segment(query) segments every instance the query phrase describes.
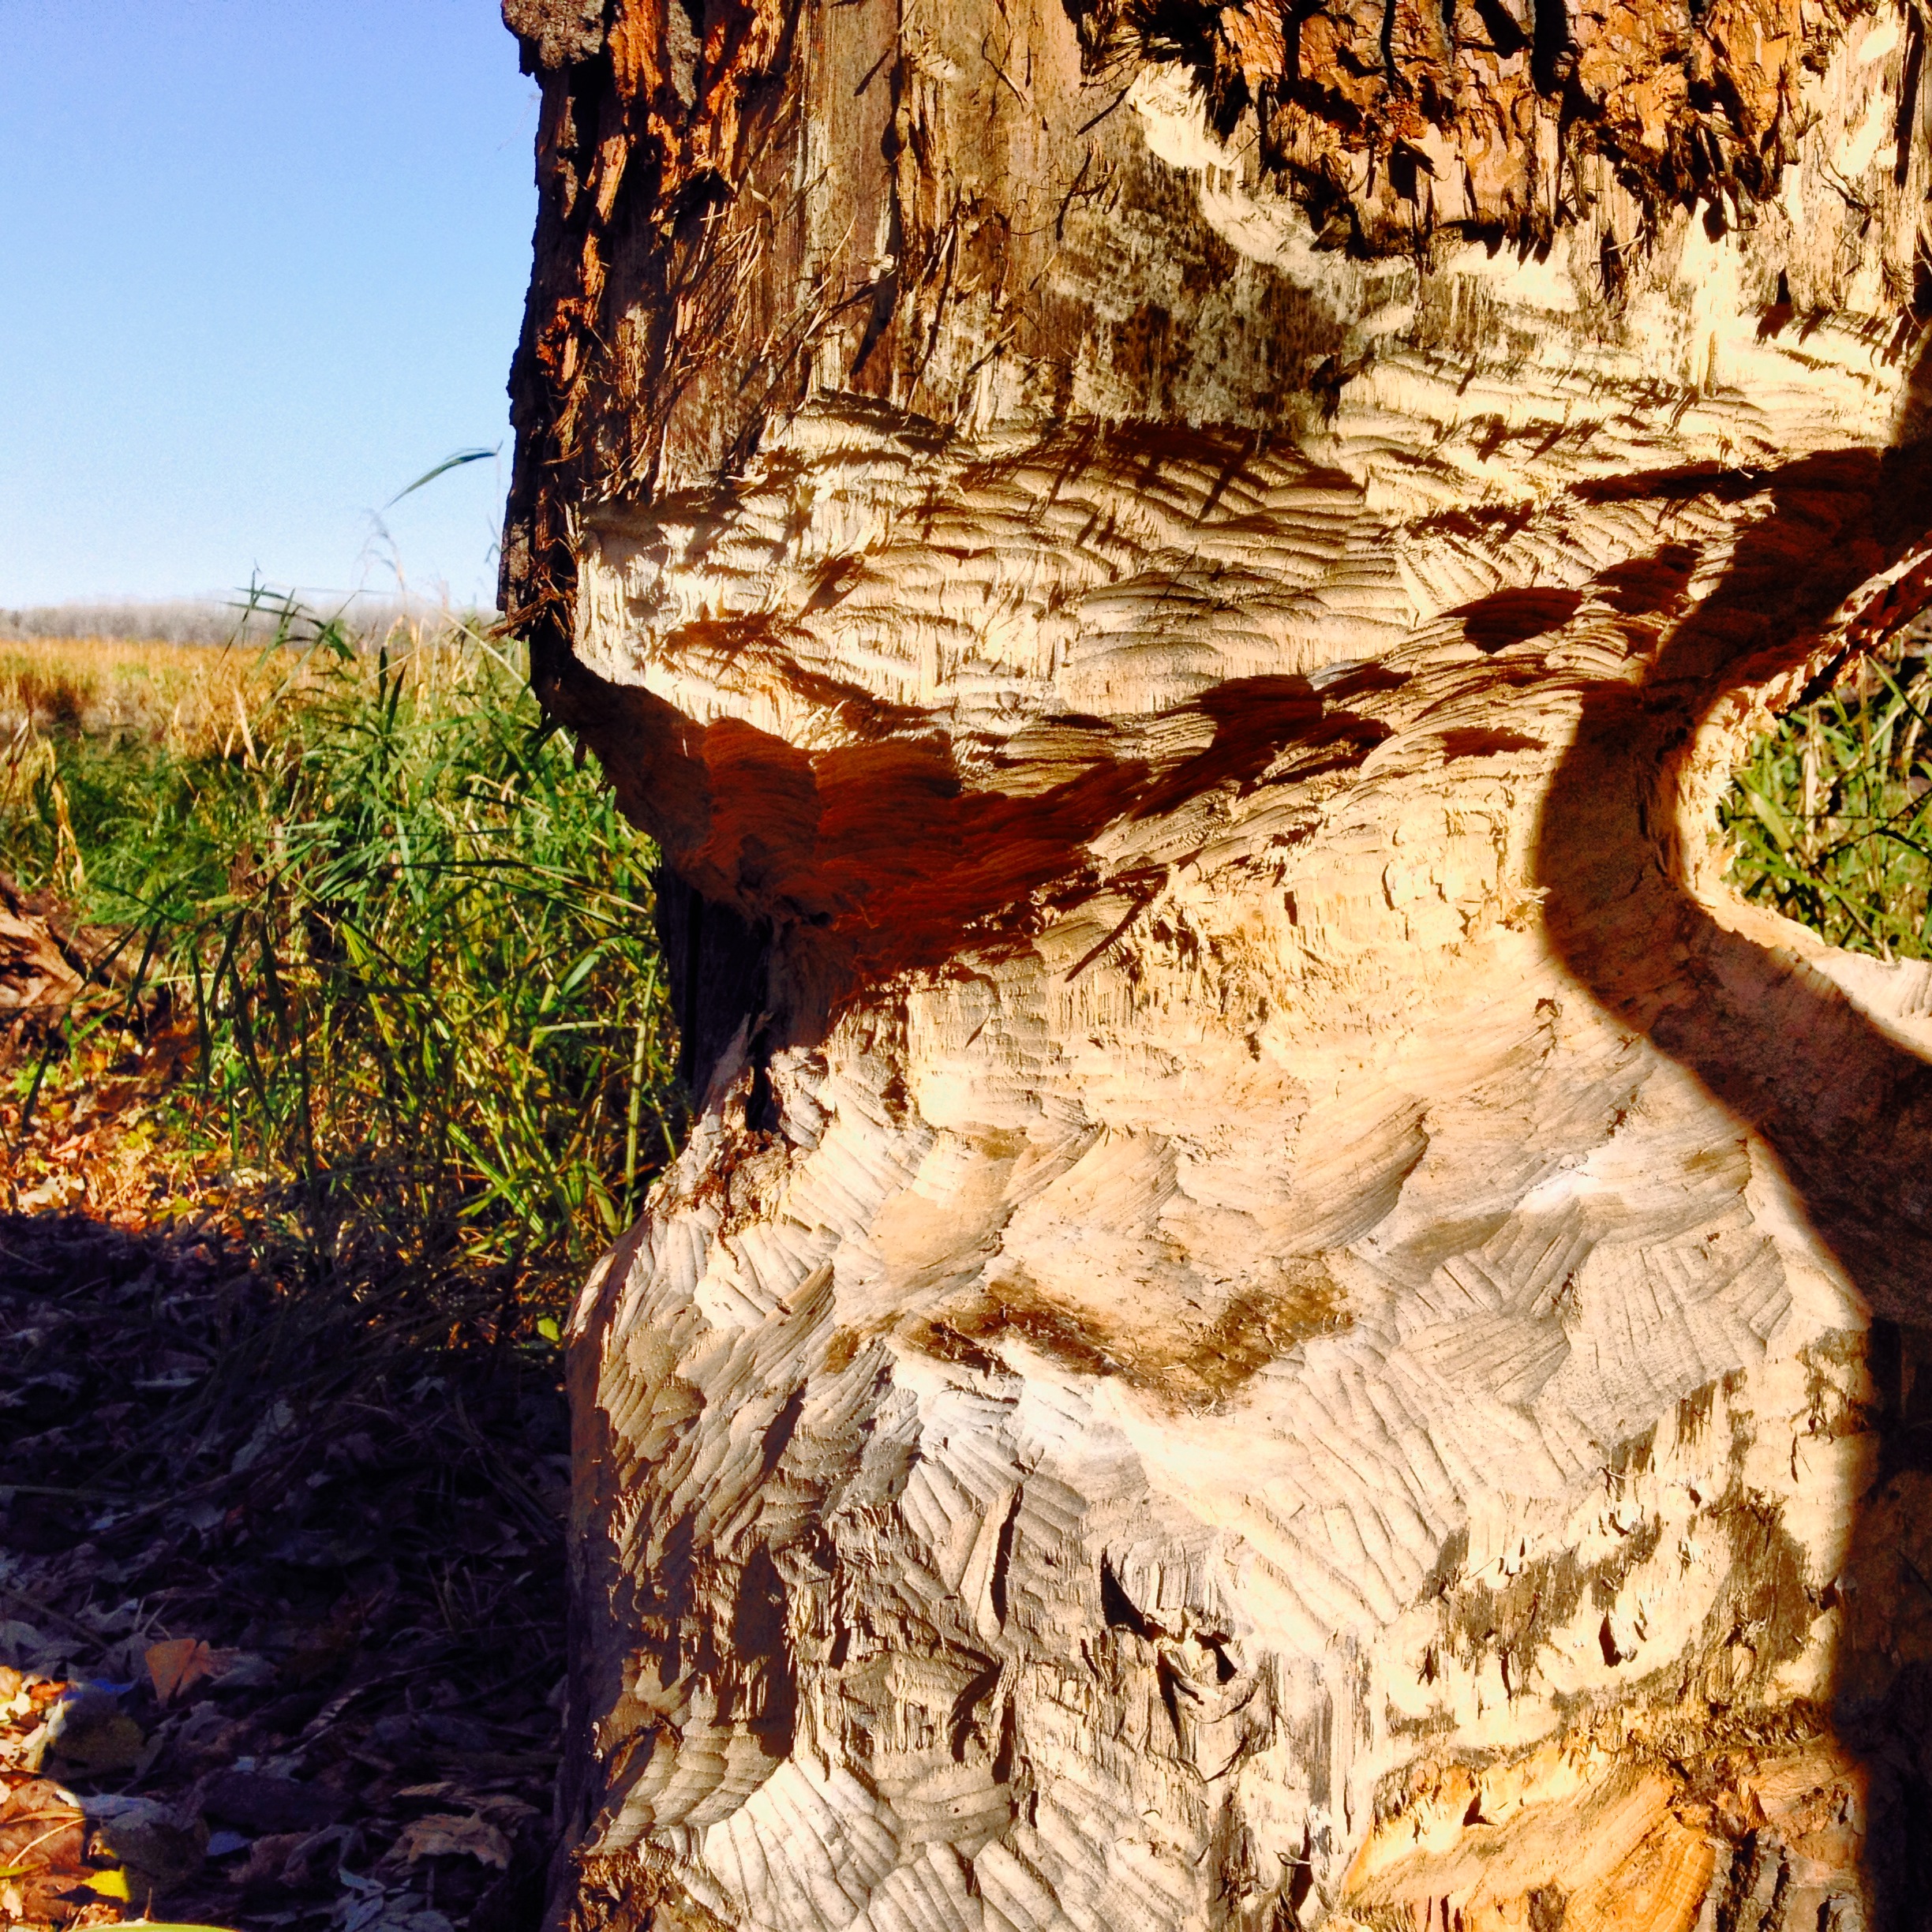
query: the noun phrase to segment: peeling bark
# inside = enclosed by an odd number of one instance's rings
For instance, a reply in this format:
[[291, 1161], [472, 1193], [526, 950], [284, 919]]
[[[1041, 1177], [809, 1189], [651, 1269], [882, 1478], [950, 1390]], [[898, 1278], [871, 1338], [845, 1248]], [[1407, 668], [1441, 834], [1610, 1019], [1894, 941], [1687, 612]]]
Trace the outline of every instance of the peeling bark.
[[541, 692], [662, 848], [665, 938], [698, 1122], [642, 1220], [589, 1283], [572, 1325], [578, 1638], [560, 1923], [782, 1928], [1458, 1926], [1784, 1928], [1919, 1924], [1932, 1896], [1929, 1399], [1932, 972], [1842, 955], [1726, 891], [1714, 804], [1767, 712], [1932, 601], [1932, 454], [1919, 438], [1926, 157], [1919, 14], [1797, 0], [1532, 9], [728, 4], [579, 6], [507, 7], [545, 92], [535, 279], [513, 388], [519, 440], [504, 571]]

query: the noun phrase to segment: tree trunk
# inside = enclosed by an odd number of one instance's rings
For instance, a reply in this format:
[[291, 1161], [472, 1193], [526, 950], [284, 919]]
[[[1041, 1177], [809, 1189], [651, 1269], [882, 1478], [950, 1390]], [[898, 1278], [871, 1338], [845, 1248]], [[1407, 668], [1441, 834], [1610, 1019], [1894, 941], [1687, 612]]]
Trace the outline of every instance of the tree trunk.
[[1921, 13], [1844, 1], [1249, 0], [506, 0], [543, 95], [535, 279], [512, 388], [519, 439], [504, 578], [545, 704], [590, 746], [665, 859], [660, 908], [697, 1123], [642, 1221], [587, 1285], [573, 1322], [575, 1631], [559, 1923], [806, 1932], [1357, 1926], [1798, 1929], [1919, 1924], [1932, 1912], [1932, 972], [1838, 953], [1727, 891], [1715, 804], [1766, 713], [1927, 602], [1932, 483], [1914, 378], [1928, 271]]

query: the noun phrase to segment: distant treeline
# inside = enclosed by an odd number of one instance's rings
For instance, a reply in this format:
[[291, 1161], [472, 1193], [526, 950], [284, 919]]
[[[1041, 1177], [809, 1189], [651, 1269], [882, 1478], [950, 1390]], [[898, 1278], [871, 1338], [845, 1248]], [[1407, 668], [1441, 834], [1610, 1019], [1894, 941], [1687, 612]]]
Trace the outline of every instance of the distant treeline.
[[[246, 597], [78, 602], [17, 609], [0, 608], [0, 638], [12, 640], [99, 637], [187, 644], [265, 643], [272, 639], [290, 607], [280, 594], [249, 603]], [[494, 622], [495, 612], [475, 612], [414, 601], [358, 595], [343, 600], [305, 595], [301, 608], [325, 617], [339, 612], [346, 627], [357, 635], [378, 638], [402, 626], [421, 626], [433, 633], [466, 623]]]

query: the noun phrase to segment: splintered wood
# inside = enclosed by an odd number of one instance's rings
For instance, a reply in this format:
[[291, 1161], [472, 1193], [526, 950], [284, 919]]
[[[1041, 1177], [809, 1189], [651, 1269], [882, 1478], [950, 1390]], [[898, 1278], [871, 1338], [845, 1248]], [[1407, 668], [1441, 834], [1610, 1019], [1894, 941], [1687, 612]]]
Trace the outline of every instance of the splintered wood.
[[698, 1121], [642, 1220], [589, 1282], [573, 1320], [575, 1638], [559, 1923], [877, 1932], [1351, 1926], [1774, 1932], [1912, 1924], [1931, 1892], [1932, 1513], [1921, 1426], [1931, 1418], [1932, 972], [1838, 953], [1726, 891], [1715, 805], [1767, 710], [1908, 620], [1931, 593], [1932, 460], [1919, 439], [1925, 150], [1919, 14], [1805, 5], [1664, 9], [1325, 12], [740, 1], [657, 12], [517, 1], [507, 9], [545, 88], [537, 283], [515, 387], [520, 444], [505, 571], [546, 702], [591, 747], [666, 861], [660, 902]]

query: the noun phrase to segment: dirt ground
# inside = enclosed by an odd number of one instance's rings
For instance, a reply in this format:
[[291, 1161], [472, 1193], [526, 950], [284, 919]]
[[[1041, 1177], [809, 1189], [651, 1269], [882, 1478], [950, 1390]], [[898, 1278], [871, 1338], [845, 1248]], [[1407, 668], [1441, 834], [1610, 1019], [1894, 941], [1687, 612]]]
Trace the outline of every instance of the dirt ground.
[[0, 1218], [0, 1921], [56, 1926], [151, 1915], [239, 1926], [507, 1928], [534, 1923], [547, 1857], [562, 1654], [560, 1504], [567, 1481], [566, 1417], [554, 1376], [515, 1358], [426, 1360], [409, 1380], [294, 1398], [272, 1388], [208, 1387], [235, 1329], [275, 1320], [276, 1297], [240, 1252], [188, 1230], [130, 1233], [73, 1215]]
[[394, 1341], [339, 1290], [326, 1311], [215, 1197], [183, 1214], [178, 1168], [164, 1189], [144, 1181], [144, 1103], [181, 1058], [166, 1040], [24, 1122], [19, 1080], [0, 1103], [0, 1188], [17, 1211], [0, 1214], [0, 1926], [66, 1928], [140, 1919], [320, 1932], [504, 1932], [537, 1923], [549, 1856], [563, 1665], [563, 1514], [568, 1485], [567, 1424], [554, 1352], [528, 1339], [470, 1333]]

